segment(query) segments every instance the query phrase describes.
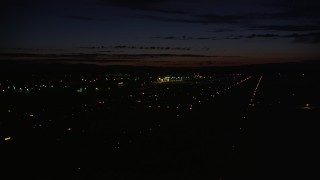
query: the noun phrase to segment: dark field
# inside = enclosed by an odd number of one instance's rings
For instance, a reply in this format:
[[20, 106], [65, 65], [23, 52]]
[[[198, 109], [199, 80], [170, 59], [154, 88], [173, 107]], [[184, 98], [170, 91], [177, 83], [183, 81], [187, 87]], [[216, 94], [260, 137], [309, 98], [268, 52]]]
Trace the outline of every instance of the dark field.
[[[171, 76], [150, 74], [118, 74], [56, 75], [48, 75], [2, 76], [0, 90], [0, 130], [3, 171], [1, 179], [15, 179], [19, 177], [26, 179], [218, 179], [263, 179], [278, 171], [283, 173], [282, 166], [306, 161], [303, 157], [296, 155], [305, 151], [317, 131], [312, 128], [319, 117], [320, 97], [317, 85], [320, 76], [316, 73], [223, 74], [205, 73], [194, 73]], [[170, 77], [169, 82], [159, 82], [159, 78]], [[270, 168], [265, 164], [273, 164]], [[178, 80], [173, 78], [182, 77]]]

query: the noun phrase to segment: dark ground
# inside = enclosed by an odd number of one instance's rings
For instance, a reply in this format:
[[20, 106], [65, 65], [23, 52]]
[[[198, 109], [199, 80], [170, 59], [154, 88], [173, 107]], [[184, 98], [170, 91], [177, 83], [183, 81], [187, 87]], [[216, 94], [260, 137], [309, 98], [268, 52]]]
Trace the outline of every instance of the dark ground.
[[[73, 111], [72, 107], [84, 102], [92, 103], [106, 96], [89, 94], [84, 96], [79, 96], [72, 93], [16, 94], [5, 93], [0, 95], [1, 115], [0, 126], [2, 165], [0, 179], [52, 179], [220, 179], [225, 180], [232, 179], [287, 179], [293, 176], [306, 178], [310, 173], [301, 169], [315, 159], [314, 154], [317, 143], [316, 139], [318, 132], [316, 124], [320, 114], [319, 74], [308, 73], [274, 73], [254, 74], [251, 79], [212, 100], [197, 106], [191, 111], [182, 110], [176, 111], [149, 109], [142, 106], [130, 108], [134, 105], [122, 100], [110, 100], [111, 106], [98, 105], [83, 113], [73, 116], [65, 115]], [[41, 110], [42, 106], [50, 110], [40, 118], [23, 116], [18, 113], [34, 109]], [[254, 91], [261, 76], [263, 77], [253, 100], [254, 106], [249, 105]], [[192, 86], [178, 91], [192, 91], [198, 94], [197, 87]], [[54, 119], [53, 124], [46, 125], [42, 119]], [[41, 122], [44, 127], [40, 128], [31, 128]], [[8, 136], [14, 137], [11, 141], [3, 141]], [[72, 127], [72, 131], [67, 131], [68, 127]], [[180, 100], [184, 102], [182, 94]], [[307, 109], [305, 104], [310, 104]]]

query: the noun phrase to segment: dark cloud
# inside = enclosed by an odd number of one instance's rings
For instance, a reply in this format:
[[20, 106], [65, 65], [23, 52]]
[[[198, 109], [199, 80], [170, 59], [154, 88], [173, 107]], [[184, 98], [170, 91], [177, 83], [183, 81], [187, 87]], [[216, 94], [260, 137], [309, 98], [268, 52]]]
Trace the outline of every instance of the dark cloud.
[[219, 57], [230, 58], [241, 57], [239, 56], [224, 56], [212, 55], [208, 55], [190, 54], [113, 54], [112, 56], [118, 57], [133, 58], [131, 57], [138, 58], [151, 58], [168, 57], [184, 57], [188, 58], [192, 57], [199, 58], [215, 58]]
[[34, 58], [34, 59], [53, 60], [88, 60], [92, 61], [109, 60], [130, 60], [149, 59], [165, 57], [167, 58], [174, 57], [195, 58], [215, 58], [219, 57], [230, 58], [241, 57], [239, 56], [222, 56], [212, 55], [190, 54], [98, 54], [100, 53], [92, 54], [81, 53], [69, 54], [45, 54], [25, 53], [0, 53], [0, 58], [4, 58], [23, 59], [25, 58], [26, 60]]
[[308, 43], [315, 44], [320, 43], [320, 32], [316, 32], [316, 33], [297, 34], [286, 35], [282, 37], [287, 38], [292, 38], [295, 39], [291, 42], [298, 43]]
[[133, 16], [128, 16], [132, 18], [142, 19], [153, 20], [165, 22], [170, 22], [187, 23], [197, 23], [196, 21], [188, 19], [175, 18], [171, 17], [158, 16], [152, 15], [131, 15]]
[[153, 20], [166, 22], [181, 23], [203, 24], [237, 24], [241, 22], [241, 21], [249, 18], [242, 16], [222, 16], [210, 14], [206, 14], [208, 15], [194, 15], [190, 17], [181, 18], [175, 17], [158, 16], [152, 15], [138, 15], [130, 16], [128, 17], [143, 19]]
[[131, 49], [148, 50], [174, 50], [185, 51], [189, 51], [193, 49], [186, 47], [173, 47], [155, 46], [136, 46], [122, 45], [118, 45], [116, 46], [97, 46], [85, 47], [81, 47], [79, 48], [86, 49]]
[[251, 29], [256, 30], [266, 30], [283, 31], [319, 31], [320, 29], [320, 25], [266, 25], [264, 26], [255, 26]]
[[162, 13], [166, 13], [179, 14], [190, 14], [190, 12], [177, 10], [169, 9], [153, 8], [135, 8], [138, 10], [149, 11]]
[[258, 5], [266, 7], [280, 8], [287, 9], [312, 9], [320, 7], [320, 4], [318, 0], [302, 0], [304, 1], [298, 0], [276, 0], [272, 1], [264, 0], [266, 1], [261, 1], [257, 3]]
[[124, 51], [117, 51], [107, 50], [103, 50], [101, 51], [97, 51], [97, 53], [120, 53]]
[[231, 32], [235, 30], [229, 29], [215, 29], [217, 30], [212, 30], [207, 32], [213, 32], [217, 33], [224, 32]]
[[237, 40], [242, 39], [246, 39], [261, 38], [276, 38], [280, 36], [276, 34], [252, 34], [250, 35], [245, 36], [241, 35], [234, 35], [226, 36], [225, 39]]
[[289, 5], [290, 7], [290, 0], [280, 0], [276, 1], [263, 1], [256, 3], [259, 5], [264, 7], [277, 8], [288, 8]]
[[[137, 15], [132, 15], [128, 17], [143, 19], [160, 21], [167, 22], [182, 23], [205, 24], [230, 24], [243, 25], [251, 23], [255, 23], [260, 21], [271, 20], [288, 20], [307, 19], [318, 20], [320, 17], [320, 11], [317, 10], [313, 13], [308, 11], [302, 12], [304, 11], [290, 11], [278, 13], [252, 13], [250, 14], [246, 13], [230, 15], [206, 14], [195, 14], [190, 13], [183, 17], [172, 16], [147, 15], [143, 14]], [[259, 29], [264, 28], [259, 26], [253, 28]], [[218, 32], [226, 32], [222, 30], [223, 31], [215, 31]], [[308, 28], [312, 28], [311, 26]], [[268, 27], [263, 27], [266, 28]]]
[[280, 13], [264, 14], [260, 14], [261, 19], [265, 18], [266, 19], [289, 19], [295, 20], [299, 18], [302, 19], [318, 19], [320, 16], [320, 14], [318, 10], [310, 10], [312, 11], [304, 10], [291, 10], [289, 11], [288, 11]]
[[99, 49], [112, 48], [112, 47], [98, 46], [89, 46], [91, 47], [87, 46], [85, 47], [80, 47], [78, 48], [85, 49]]
[[[124, 0], [100, 0], [99, 2], [104, 4], [127, 8], [135, 10], [146, 11], [156, 12], [161, 13], [182, 14], [188, 14], [191, 12], [180, 10], [182, 9], [176, 8], [169, 8], [166, 6], [164, 6], [162, 5], [168, 2], [172, 2], [174, 1], [164, 0], [138, 0], [134, 1]], [[191, 2], [193, 1], [183, 0], [176, 0], [173, 2]]]
[[226, 15], [208, 14], [204, 14], [200, 15], [193, 15], [198, 21], [206, 23], [239, 23], [245, 20], [248, 20], [249, 18], [249, 17], [241, 15]]
[[[119, 59], [113, 60], [108, 60], [104, 59], [98, 60], [93, 60], [77, 59], [47, 59], [43, 60], [30, 60], [30, 62], [32, 62], [37, 61], [42, 62], [44, 61], [53, 63], [62, 62], [74, 62], [81, 63], [79, 62], [96, 63], [126, 63], [141, 62], [141, 60], [132, 60], [134, 59], [124, 60]], [[22, 59], [21, 61], [23, 61]]]
[[109, 19], [105, 18], [90, 17], [84, 16], [63, 16], [64, 18], [69, 19], [79, 20], [88, 21], [104, 22], [109, 21]]
[[230, 36], [226, 36], [225, 39], [236, 40], [244, 38], [244, 36], [240, 35], [228, 35]]
[[113, 4], [125, 6], [133, 6], [150, 5], [157, 4], [169, 1], [167, 0], [100, 0], [98, 1], [103, 2]]
[[276, 8], [282, 10], [282, 12], [273, 14], [269, 14], [270, 17], [279, 18], [312, 18], [310, 19], [319, 18], [320, 16], [320, 12], [319, 10], [320, 6], [320, 2], [316, 0], [306, 0], [302, 1], [296, 0], [281, 0], [277, 1], [266, 1], [259, 4], [265, 7], [267, 7]]
[[164, 37], [152, 37], [156, 39], [160, 39], [173, 40], [177, 40], [177, 37], [173, 36], [168, 36]]
[[[215, 4], [219, 4], [219, 1], [191, 0], [175, 0], [171, 1], [167, 0], [162, 1], [158, 0], [153, 0], [149, 1], [145, 0], [132, 1], [126, 0], [99, 0], [101, 2], [120, 7], [124, 7], [140, 11], [146, 11], [164, 13], [160, 15], [158, 14], [144, 13], [137, 15], [130, 16], [128, 17], [136, 18], [154, 20], [159, 21], [179, 23], [187, 23], [210, 24], [237, 24], [254, 22], [258, 20], [294, 19], [299, 18], [312, 18], [312, 19], [320, 17], [320, 3], [313, 1], [299, 2], [291, 0], [275, 1], [270, 1], [264, 0], [252, 4], [253, 7], [258, 7], [257, 4], [266, 7], [275, 7], [281, 9], [273, 12], [263, 10], [258, 13], [256, 12], [238, 11], [234, 14], [216, 14], [208, 13], [208, 11], [200, 12], [195, 10], [191, 11], [192, 5], [190, 2], [201, 6], [201, 2], [207, 6], [215, 7]], [[222, 7], [226, 7], [230, 4], [234, 3], [236, 1], [230, 0], [222, 3]], [[180, 6], [168, 5], [166, 3], [185, 3]], [[168, 13], [172, 14], [169, 16], [160, 16], [163, 15], [169, 15]], [[173, 14], [180, 15], [184, 16], [176, 16]], [[245, 3], [249, 4], [247, 0]], [[219, 32], [225, 32], [224, 30]]]
[[248, 38], [275, 38], [280, 36], [276, 34], [252, 34], [248, 36], [245, 37]]
[[12, 7], [28, 8], [35, 6], [37, 4], [37, 0], [28, 0], [30, 1], [24, 0], [11, 0], [9, 1], [2, 1], [1, 4], [0, 10]]
[[217, 38], [215, 37], [198, 37], [182, 36], [167, 36], [163, 37], [152, 37], [156, 39], [172, 40], [217, 40]]
[[206, 0], [99, 0], [99, 2], [105, 3], [112, 4], [120, 6], [129, 6], [133, 7], [138, 6], [158, 6], [162, 4], [175, 2], [176, 3], [186, 3], [194, 2], [192, 3], [202, 2]]
[[75, 58], [86, 59], [90, 59], [95, 60], [93, 59], [103, 56], [108, 54], [103, 54], [87, 53], [89, 54], [83, 53], [79, 53], [61, 54], [48, 54], [40, 53], [42, 54], [34, 53], [0, 53], [0, 57], [4, 57], [21, 58], [53, 58], [57, 59], [62, 58]]
[[153, 46], [115, 46], [112, 48], [119, 49], [133, 49], [148, 50], [175, 50], [186, 51], [190, 51], [191, 49], [192, 48], [180, 47], [169, 47]]
[[315, 44], [320, 43], [320, 32], [315, 32], [315, 33], [297, 34], [282, 35], [274, 34], [253, 34], [245, 36], [240, 35], [236, 35], [226, 36], [225, 39], [230, 39], [234, 40], [245, 39], [264, 38], [276, 39], [281, 38], [287, 39], [288, 38], [292, 38], [294, 43], [306, 43]]

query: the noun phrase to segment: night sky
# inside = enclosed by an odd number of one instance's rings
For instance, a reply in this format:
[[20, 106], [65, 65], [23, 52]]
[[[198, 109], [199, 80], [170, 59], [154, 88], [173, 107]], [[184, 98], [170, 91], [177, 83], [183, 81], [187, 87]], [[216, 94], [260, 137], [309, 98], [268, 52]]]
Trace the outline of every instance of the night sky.
[[199, 0], [79, 0], [62, 1], [26, 0], [9, 0], [1, 3], [0, 12], [1, 16], [0, 43], [0, 60], [7, 60], [11, 61], [20, 60], [74, 63], [86, 63], [102, 65], [168, 66], [230, 66], [248, 64], [294, 62], [320, 60], [320, 2], [315, 0]]

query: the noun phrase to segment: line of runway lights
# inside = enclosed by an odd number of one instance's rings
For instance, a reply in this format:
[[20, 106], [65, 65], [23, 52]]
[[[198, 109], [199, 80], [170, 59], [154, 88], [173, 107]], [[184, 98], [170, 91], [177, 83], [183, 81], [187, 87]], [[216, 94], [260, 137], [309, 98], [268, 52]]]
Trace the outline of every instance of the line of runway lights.
[[[249, 77], [245, 79], [240, 82], [241, 83], [245, 82], [252, 78], [252, 76]], [[257, 88], [259, 85], [261, 80], [261, 76], [257, 86], [256, 87], [254, 92], [256, 92], [258, 88]], [[232, 145], [232, 146], [233, 151], [236, 147], [236, 145]], [[243, 128], [241, 127], [238, 128], [240, 129], [238, 130], [243, 131]], [[244, 121], [246, 118], [246, 116], [243, 116]]]
[[[259, 87], [262, 79], [263, 77], [264, 76], [260, 76], [259, 80], [256, 86], [252, 96], [250, 100], [250, 102], [249, 107], [253, 107], [254, 106], [253, 101]], [[245, 119], [246, 121], [247, 117], [245, 114], [243, 117], [244, 121]], [[243, 131], [243, 128], [241, 127], [238, 128], [240, 129], [238, 130]], [[234, 145], [232, 146], [233, 150], [236, 146]], [[246, 112], [247, 114], [248, 110], [248, 108]], [[250, 76], [249, 80], [251, 78]]]
[[[261, 75], [257, 84], [251, 97], [249, 107], [252, 106], [250, 107], [254, 106], [253, 101], [259, 87], [262, 79], [264, 77], [262, 76]], [[243, 135], [244, 128], [240, 127], [239, 128], [240, 133], [242, 133]], [[236, 146], [237, 147], [234, 143], [232, 146], [232, 149], [233, 151], [236, 150]], [[243, 118], [243, 120], [246, 120], [247, 119], [247, 115], [244, 115]], [[245, 80], [245, 81], [250, 79], [253, 77], [251, 76], [246, 79]], [[248, 113], [248, 109], [247, 108], [246, 113]], [[221, 178], [218, 180], [222, 180], [222, 176]]]
[[255, 106], [254, 102], [253, 102], [256, 95], [258, 89], [260, 85], [261, 81], [263, 77], [264, 76], [260, 76], [259, 80], [254, 91], [250, 100], [249, 106]]
[[[249, 107], [253, 107], [254, 106], [253, 102], [254, 98], [256, 95], [258, 89], [260, 85], [261, 81], [263, 77], [264, 76], [260, 76], [259, 80], [254, 90], [250, 100]], [[247, 116], [248, 112], [249, 109], [246, 110], [246, 115], [243, 116], [243, 120], [247, 120]], [[240, 133], [242, 133], [243, 135], [244, 128], [240, 127], [239, 128]], [[236, 147], [236, 145], [233, 145], [232, 147], [233, 151]], [[220, 180], [222, 180], [221, 178]]]
[[[235, 86], [239, 85], [251, 79], [253, 77], [251, 76], [248, 77], [242, 80], [234, 85]], [[235, 144], [234, 143], [231, 147], [231, 149], [233, 152], [234, 154], [234, 152], [237, 148], [238, 146]], [[241, 127], [239, 127], [239, 131], [242, 132], [243, 132], [243, 128]], [[223, 179], [222, 175], [219, 179], [219, 180], [223, 180]], [[246, 120], [246, 116], [243, 116], [243, 119]], [[256, 92], [257, 88], [257, 86], [255, 90]]]
[[[256, 95], [258, 89], [262, 80], [263, 76], [260, 76], [259, 80], [252, 95], [250, 100], [249, 107], [253, 107], [254, 106], [253, 102], [254, 98]], [[244, 114], [243, 119], [246, 120], [247, 118], [246, 114], [245, 116]], [[243, 131], [243, 128], [241, 127], [238, 129], [241, 131]], [[249, 108], [248, 110], [247, 108], [246, 113], [248, 113]], [[233, 148], [235, 147], [234, 145]]]

